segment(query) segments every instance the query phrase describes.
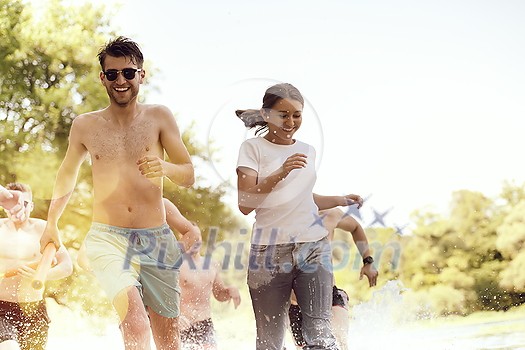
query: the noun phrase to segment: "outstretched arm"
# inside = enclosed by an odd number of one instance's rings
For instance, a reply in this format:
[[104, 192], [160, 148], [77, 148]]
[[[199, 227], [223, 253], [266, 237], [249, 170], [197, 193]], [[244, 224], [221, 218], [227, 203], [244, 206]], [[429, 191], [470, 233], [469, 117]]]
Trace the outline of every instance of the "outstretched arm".
[[49, 271], [47, 275], [47, 280], [56, 280], [61, 279], [67, 277], [73, 273], [73, 267], [72, 262], [69, 254], [67, 250], [63, 245], [58, 250], [55, 256], [57, 263]]
[[74, 120], [70, 131], [69, 140], [69, 145], [64, 159], [58, 171], [53, 192], [53, 195], [48, 212], [47, 225], [41, 238], [40, 243], [42, 252], [48, 243], [53, 243], [59, 250], [60, 244], [60, 240], [58, 228], [58, 221], [64, 210], [74, 189], [80, 167], [87, 154], [87, 150], [80, 140], [82, 132], [79, 122], [80, 116]]
[[[62, 245], [56, 252], [52, 261], [51, 266], [47, 271], [47, 275], [41, 277], [46, 280], [56, 280], [64, 278], [70, 275], [73, 271], [73, 265], [67, 249]], [[35, 277], [35, 274], [41, 261], [34, 263], [30, 263], [20, 267], [17, 272], [26, 277], [33, 278]], [[43, 231], [45, 228], [46, 224], [44, 221], [40, 221], [36, 224], [39, 225], [39, 229]]]
[[346, 215], [341, 218], [338, 223], [336, 227], [340, 229], [351, 233], [354, 242], [362, 258], [372, 255], [370, 253], [368, 240], [364, 230], [360, 224], [350, 215]]
[[[367, 258], [365, 257], [371, 256], [367, 237], [363, 228], [352, 216], [346, 215], [339, 221], [336, 227], [346, 231], [351, 232], [353, 240], [356, 246], [359, 251], [362, 258]], [[360, 279], [362, 279], [365, 274], [368, 279], [370, 286], [375, 286], [377, 282], [378, 272], [373, 263], [368, 264], [364, 264], [360, 272]]]
[[333, 208], [339, 206], [347, 206], [357, 204], [359, 209], [363, 203], [363, 199], [358, 195], [353, 194], [349, 194], [344, 196], [328, 196], [320, 195], [313, 193], [314, 201], [320, 210], [324, 210]]
[[[365, 258], [371, 255], [369, 248], [368, 240], [365, 232], [361, 225], [352, 216], [344, 214], [342, 210], [336, 208], [325, 211], [325, 223], [330, 232], [330, 235], [333, 235], [333, 229], [338, 228], [351, 233], [354, 242], [362, 258]], [[378, 272], [373, 264], [364, 264], [360, 272], [360, 280], [366, 275], [369, 281], [369, 286], [375, 286], [377, 281]]]

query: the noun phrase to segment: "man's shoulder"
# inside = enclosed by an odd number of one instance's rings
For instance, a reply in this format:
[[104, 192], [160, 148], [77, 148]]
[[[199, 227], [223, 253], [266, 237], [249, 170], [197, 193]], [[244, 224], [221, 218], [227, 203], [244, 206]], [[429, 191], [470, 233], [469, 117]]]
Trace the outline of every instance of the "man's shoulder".
[[172, 115], [171, 111], [167, 106], [160, 104], [142, 104], [143, 111], [148, 114], [159, 115], [167, 114]]
[[73, 121], [73, 125], [78, 127], [81, 126], [90, 124], [104, 116], [104, 110], [96, 110], [98, 111], [93, 111], [81, 114], [75, 117]]
[[175, 118], [172, 112], [167, 106], [159, 104], [142, 104], [141, 106], [143, 114], [145, 118], [144, 120], [148, 120], [149, 122], [153, 121], [155, 124], [159, 123], [168, 122], [168, 123], [172, 122]]

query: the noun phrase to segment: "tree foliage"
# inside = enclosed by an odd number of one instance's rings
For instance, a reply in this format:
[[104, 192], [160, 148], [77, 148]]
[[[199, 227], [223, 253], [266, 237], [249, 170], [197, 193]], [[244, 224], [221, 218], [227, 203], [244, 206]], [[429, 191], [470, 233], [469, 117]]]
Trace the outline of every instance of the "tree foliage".
[[[491, 199], [478, 192], [463, 190], [453, 193], [449, 215], [440, 215], [430, 212], [415, 212], [412, 234], [400, 237], [393, 228], [366, 228], [367, 236], [380, 273], [379, 288], [391, 280], [400, 280], [407, 289], [404, 293], [409, 311], [420, 316], [457, 314], [462, 315], [484, 310], [506, 310], [525, 303], [525, 252], [523, 248], [525, 243], [525, 185], [505, 183], [499, 197]], [[336, 284], [348, 290], [352, 305], [369, 298], [373, 292], [366, 281], [359, 281], [358, 274], [361, 265], [360, 258], [348, 234], [336, 231], [336, 239], [345, 242], [349, 252], [344, 267], [335, 270]], [[340, 262], [346, 260], [337, 249], [334, 253], [334, 265], [341, 267]]]

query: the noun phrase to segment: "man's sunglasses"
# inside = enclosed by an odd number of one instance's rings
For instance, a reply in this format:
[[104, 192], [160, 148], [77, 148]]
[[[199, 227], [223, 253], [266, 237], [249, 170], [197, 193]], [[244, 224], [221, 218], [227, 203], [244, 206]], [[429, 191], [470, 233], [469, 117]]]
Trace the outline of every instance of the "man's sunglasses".
[[121, 73], [126, 80], [131, 80], [135, 78], [135, 73], [138, 72], [142, 71], [142, 69], [126, 68], [122, 70], [110, 69], [103, 71], [103, 73], [108, 81], [115, 81], [117, 78], [119, 73]]

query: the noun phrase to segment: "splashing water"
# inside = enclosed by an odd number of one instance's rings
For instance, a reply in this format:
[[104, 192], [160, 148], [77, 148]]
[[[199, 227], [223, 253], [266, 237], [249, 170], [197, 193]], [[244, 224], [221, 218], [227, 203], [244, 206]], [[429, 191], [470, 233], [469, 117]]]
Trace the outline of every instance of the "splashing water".
[[[524, 330], [525, 316], [520, 315], [503, 321], [462, 324], [440, 321], [434, 324], [437, 320], [426, 305], [417, 305], [410, 293], [399, 281], [390, 281], [373, 293], [369, 301], [356, 305], [352, 308], [348, 348], [352, 350], [384, 349], [393, 350], [409, 350], [413, 349], [436, 350], [525, 350], [525, 332], [516, 330]], [[106, 349], [123, 350], [122, 339], [117, 326], [111, 323], [105, 331], [93, 331], [92, 321], [84, 323], [69, 309], [55, 305], [50, 305], [49, 310], [52, 319], [49, 340], [47, 348], [55, 350], [70, 349], [72, 343], [77, 350]], [[248, 295], [244, 295], [245, 303], [235, 310], [229, 305], [215, 305], [214, 319], [219, 349], [232, 349], [255, 350], [255, 324]], [[291, 337], [290, 332], [286, 332], [286, 350], [295, 349]], [[497, 326], [498, 331], [492, 331]]]
[[[399, 349], [454, 350], [503, 349], [525, 349], [525, 336], [520, 336], [511, 332], [505, 332], [498, 334], [488, 334], [487, 329], [496, 322], [490, 322], [477, 324], [457, 325], [450, 323], [446, 323], [439, 326], [431, 326], [432, 321], [438, 319], [431, 313], [429, 305], [417, 305], [403, 292], [408, 291], [399, 281], [389, 281], [380, 289], [374, 292], [370, 300], [355, 306], [352, 311], [352, 317], [349, 335], [349, 348], [362, 350], [375, 349]], [[503, 326], [511, 325], [524, 321], [522, 319], [497, 322]]]
[[[407, 338], [413, 341], [413, 333], [408, 332], [406, 327], [419, 318], [420, 312], [412, 312], [404, 297], [403, 292], [407, 290], [398, 280], [389, 281], [380, 289], [374, 292], [370, 300], [354, 306], [352, 312], [352, 320], [350, 325], [349, 348], [360, 349], [397, 348], [409, 346], [409, 348], [415, 348], [413, 343], [407, 343]], [[423, 348], [430, 349], [426, 344]]]

